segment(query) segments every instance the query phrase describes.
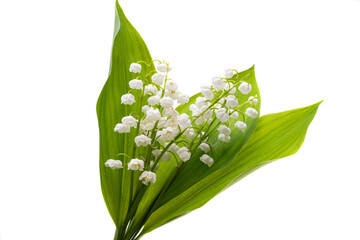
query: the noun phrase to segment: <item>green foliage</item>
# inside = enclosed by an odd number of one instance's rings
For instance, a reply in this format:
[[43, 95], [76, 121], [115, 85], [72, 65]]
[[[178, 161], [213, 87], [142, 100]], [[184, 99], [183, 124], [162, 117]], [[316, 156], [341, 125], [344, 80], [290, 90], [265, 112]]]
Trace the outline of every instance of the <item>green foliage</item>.
[[[227, 144], [217, 141], [216, 136], [210, 138], [208, 142], [217, 150], [212, 153], [215, 164], [209, 168], [199, 161], [200, 151], [194, 153], [189, 161], [177, 168], [173, 163], [165, 165], [157, 171], [157, 182], [149, 186], [136, 204], [134, 214], [128, 219], [130, 210], [134, 202], [130, 202], [133, 197], [129, 188], [140, 189], [139, 181], [135, 181], [131, 184], [130, 174], [125, 174], [129, 159], [119, 153], [131, 156], [134, 144], [132, 140], [136, 133], [118, 134], [113, 131], [115, 125], [125, 116], [129, 115], [132, 110], [140, 107], [140, 101], [131, 106], [121, 104], [121, 96], [128, 92], [128, 82], [136, 77], [129, 69], [131, 63], [141, 61], [151, 63], [152, 59], [144, 41], [125, 16], [117, 1], [116, 6], [115, 30], [109, 77], [99, 97], [97, 104], [97, 112], [100, 134], [100, 171], [102, 192], [107, 207], [117, 229], [116, 239], [135, 239], [157, 228], [202, 206], [219, 193], [256, 169], [277, 159], [285, 157], [295, 153], [300, 147], [304, 139], [307, 129], [315, 114], [320, 103], [307, 107], [284, 112], [266, 115], [255, 119], [247, 118], [246, 123], [249, 129], [244, 133], [237, 129], [233, 129], [231, 136], [231, 142]], [[259, 103], [255, 108], [260, 112], [260, 95], [255, 76], [254, 67], [234, 75], [232, 79], [236, 82], [242, 80], [249, 82], [252, 86], [252, 92], [248, 95], [237, 94], [240, 103], [250, 96], [257, 95]], [[115, 170], [105, 167], [104, 163], [110, 158], [123, 160], [124, 168]], [[177, 108], [180, 114], [189, 112], [188, 108], [200, 94], [190, 97], [190, 102]], [[139, 178], [139, 173], [135, 173], [134, 179]], [[144, 67], [154, 69], [153, 64]], [[131, 223], [127, 229], [127, 223], [131, 218]], [[150, 76], [141, 76], [148, 79]]]

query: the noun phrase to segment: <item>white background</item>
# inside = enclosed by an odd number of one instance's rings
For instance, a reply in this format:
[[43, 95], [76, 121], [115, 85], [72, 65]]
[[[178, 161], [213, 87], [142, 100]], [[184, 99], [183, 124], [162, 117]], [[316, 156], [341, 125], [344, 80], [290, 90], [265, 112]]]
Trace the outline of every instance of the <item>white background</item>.
[[[360, 239], [360, 206], [359, 107], [358, 92], [360, 77], [360, 0], [321, 0], [283, 1], [277, 0], [215, 1], [185, 0], [179, 1], [157, 0], [122, 0], [120, 3], [129, 19], [144, 38], [154, 58], [171, 61], [174, 77], [185, 92], [194, 93], [197, 85], [222, 72], [226, 66], [243, 70], [256, 63], [256, 73], [262, 96], [262, 115], [304, 106], [324, 100], [308, 132], [304, 145], [296, 155], [277, 161], [255, 172], [211, 201], [204, 207], [145, 236], [147, 240], [176, 239], [238, 239], [247, 240]], [[1, 108], [0, 129], [0, 235], [2, 240], [113, 239], [114, 226], [103, 202], [100, 188], [98, 164], [98, 134], [95, 103], [108, 74], [114, 19], [114, 0], [27, 0], [7, 1], [0, 2], [0, 104]]]

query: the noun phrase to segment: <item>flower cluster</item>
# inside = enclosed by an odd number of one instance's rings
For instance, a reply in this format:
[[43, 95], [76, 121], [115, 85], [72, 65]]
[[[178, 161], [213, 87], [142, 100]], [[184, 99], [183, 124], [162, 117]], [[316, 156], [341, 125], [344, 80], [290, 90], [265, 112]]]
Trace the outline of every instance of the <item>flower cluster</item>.
[[[116, 124], [114, 131], [122, 134], [134, 131], [135, 135], [133, 145], [133, 155], [128, 157], [129, 161], [125, 162], [129, 171], [141, 171], [139, 179], [145, 185], [156, 182], [156, 172], [160, 165], [174, 159], [177, 167], [190, 160], [195, 161], [199, 160], [209, 167], [215, 163], [212, 157], [213, 149], [208, 140], [212, 134], [217, 134], [217, 140], [227, 143], [231, 141], [231, 129], [228, 122], [232, 119], [236, 119], [233, 126], [243, 132], [247, 129], [245, 118], [258, 118], [258, 113], [253, 107], [258, 104], [257, 96], [250, 96], [246, 102], [240, 103], [235, 94], [239, 93], [247, 96], [251, 91], [252, 87], [250, 83], [234, 79], [236, 70], [227, 69], [223, 77], [213, 77], [211, 84], [204, 84], [199, 87], [203, 96], [196, 98], [195, 102], [188, 107], [189, 114], [184, 113], [180, 114], [176, 109], [177, 105], [189, 104], [189, 96], [180, 91], [176, 82], [169, 77], [171, 68], [167, 62], [157, 61], [156, 70], [146, 63], [140, 61], [130, 65], [130, 72], [139, 74], [137, 78], [129, 81], [130, 91], [121, 97], [121, 103], [127, 105], [133, 105], [132, 115], [123, 117], [120, 123]], [[122, 168], [124, 164], [119, 160], [109, 159], [104, 165], [113, 169]], [[194, 151], [202, 151], [203, 153], [199, 159], [192, 159]], [[244, 114], [240, 110], [246, 103], [248, 107]], [[144, 149], [145, 155], [138, 153], [140, 148]], [[242, 121], [238, 120], [242, 116]]]

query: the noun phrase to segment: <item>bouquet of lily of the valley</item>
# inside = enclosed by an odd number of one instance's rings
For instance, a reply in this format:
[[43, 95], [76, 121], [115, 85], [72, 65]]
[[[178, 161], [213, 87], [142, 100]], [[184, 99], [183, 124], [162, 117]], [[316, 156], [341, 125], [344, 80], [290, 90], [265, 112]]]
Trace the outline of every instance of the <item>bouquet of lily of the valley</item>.
[[275, 160], [293, 154], [300, 148], [309, 125], [316, 113], [319, 103], [303, 108], [259, 117], [261, 98], [255, 78], [254, 67], [241, 72], [234, 69], [228, 69], [222, 74], [211, 79], [208, 83], [200, 85], [199, 93], [190, 97], [179, 89], [176, 81], [171, 78], [171, 66], [168, 62], [152, 59], [142, 38], [126, 18], [117, 2], [114, 39], [109, 77], [98, 100], [97, 109], [100, 132], [100, 170], [102, 191], [107, 207], [116, 226], [115, 240], [134, 240], [159, 227], [200, 207], [216, 195], [248, 174], [262, 166]]

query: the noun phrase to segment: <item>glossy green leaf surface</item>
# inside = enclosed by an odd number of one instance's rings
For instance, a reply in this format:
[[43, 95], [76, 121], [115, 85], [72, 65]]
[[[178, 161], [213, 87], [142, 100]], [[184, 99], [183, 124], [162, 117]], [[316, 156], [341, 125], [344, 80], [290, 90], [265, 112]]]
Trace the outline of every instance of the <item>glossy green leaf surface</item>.
[[284, 112], [266, 115], [260, 118], [256, 130], [248, 142], [244, 145], [242, 149], [226, 167], [218, 170], [190, 187], [177, 196], [164, 203], [160, 208], [153, 213], [146, 223], [144, 228], [142, 234], [146, 233], [172, 220], [202, 206], [212, 198], [222, 191], [253, 171], [277, 159], [288, 156], [297, 152], [304, 140], [307, 129], [315, 115], [318, 107], [320, 103], [307, 107]]
[[[118, 156], [119, 153], [124, 153], [130, 156], [132, 147], [134, 142], [128, 140], [134, 138], [134, 129], [131, 133], [123, 134], [115, 133], [113, 129], [117, 123], [121, 122], [122, 117], [129, 115], [132, 109], [136, 109], [140, 107], [140, 102], [134, 103], [131, 107], [121, 104], [121, 96], [129, 90], [128, 84], [129, 80], [136, 78], [136, 74], [129, 72], [129, 68], [131, 63], [141, 60], [150, 63], [152, 62], [150, 54], [142, 38], [125, 16], [118, 2], [116, 3], [115, 26], [110, 71], [109, 76], [97, 102], [97, 112], [100, 134], [100, 171], [102, 192], [107, 207], [114, 222], [118, 228], [121, 228], [127, 214], [129, 202], [129, 189], [130, 181], [129, 174], [123, 174], [126, 170], [126, 163], [130, 160], [122, 156]], [[117, 159], [122, 160], [124, 164], [124, 168], [120, 170], [113, 170], [104, 166], [104, 163], [109, 159]]]

